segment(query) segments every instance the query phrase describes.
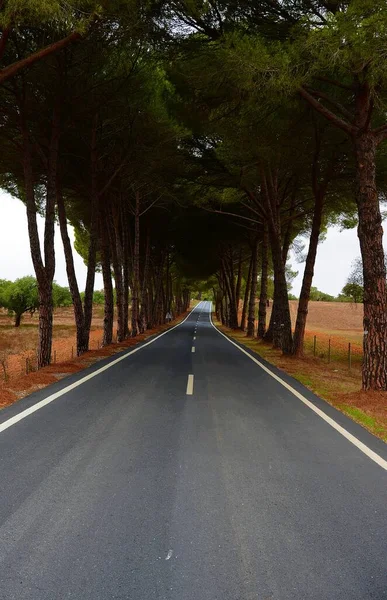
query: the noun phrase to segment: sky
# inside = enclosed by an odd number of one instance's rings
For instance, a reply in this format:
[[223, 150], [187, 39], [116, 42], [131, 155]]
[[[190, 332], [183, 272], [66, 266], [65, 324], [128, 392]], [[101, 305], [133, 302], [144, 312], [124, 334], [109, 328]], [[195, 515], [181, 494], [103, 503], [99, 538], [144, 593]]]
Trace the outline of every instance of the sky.
[[[30, 252], [27, 223], [26, 210], [23, 203], [0, 190], [0, 208], [1, 212], [0, 227], [0, 279], [14, 280], [25, 275], [34, 275], [34, 272]], [[59, 285], [68, 286], [65, 262], [59, 226], [55, 228], [55, 245], [56, 265], [55, 280]], [[81, 258], [74, 249], [74, 260], [80, 290], [84, 290], [86, 278], [86, 266]], [[103, 289], [102, 275], [96, 272], [95, 289]], [[39, 234], [43, 239], [44, 223], [42, 218], [38, 217]], [[69, 226], [69, 234], [73, 244], [74, 238], [73, 229]]]
[[[0, 230], [0, 279], [8, 279], [12, 280], [27, 275], [34, 274], [30, 253], [28, 235], [26, 213], [25, 208], [22, 202], [0, 191], [0, 205], [1, 209]], [[341, 231], [337, 228], [330, 228], [324, 241], [319, 245], [315, 269], [314, 281], [313, 285], [323, 292], [336, 296], [341, 292], [351, 268], [351, 263], [360, 253], [356, 229]], [[59, 285], [68, 286], [62, 243], [58, 225], [55, 234], [56, 266], [55, 280]], [[290, 255], [292, 269], [299, 272], [298, 276], [293, 281], [292, 293], [298, 296], [301, 288], [304, 264], [296, 261], [294, 255]], [[80, 290], [84, 289], [86, 278], [86, 268], [81, 257], [74, 250], [74, 259]], [[96, 273], [95, 289], [102, 289], [103, 285], [101, 274]], [[38, 217], [39, 233], [43, 235], [43, 219]], [[74, 240], [73, 229], [69, 227], [71, 239]], [[387, 251], [387, 239], [384, 244]]]

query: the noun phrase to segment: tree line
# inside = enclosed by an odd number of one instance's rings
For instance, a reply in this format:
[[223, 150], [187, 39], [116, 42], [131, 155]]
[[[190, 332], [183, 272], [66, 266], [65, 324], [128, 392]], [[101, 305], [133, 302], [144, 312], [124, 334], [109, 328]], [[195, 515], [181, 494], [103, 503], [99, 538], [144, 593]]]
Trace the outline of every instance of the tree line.
[[[24, 276], [13, 281], [7, 280], [0, 280], [0, 307], [6, 310], [9, 315], [13, 316], [15, 328], [21, 325], [23, 315], [28, 313], [32, 316], [39, 310], [39, 301], [38, 284], [36, 278], [32, 276]], [[72, 306], [72, 297], [69, 287], [60, 285], [53, 281], [52, 290], [53, 308], [60, 308]], [[104, 305], [104, 295], [103, 290], [95, 290], [93, 293], [93, 305]], [[81, 292], [81, 298], [84, 299], [84, 292]]]
[[[114, 279], [119, 340], [158, 324], [173, 303], [176, 313], [187, 309], [191, 290], [204, 280], [212, 290], [217, 314], [223, 322], [268, 340], [287, 354], [301, 355], [318, 245], [329, 225], [358, 228], [363, 272], [364, 333], [363, 389], [387, 389], [387, 304], [381, 206], [385, 193], [387, 123], [385, 119], [386, 80], [385, 53], [387, 17], [383, 1], [345, 0], [242, 0], [189, 0], [113, 0], [105, 5], [91, 0], [56, 3], [4, 0], [0, 2], [0, 89], [1, 187], [25, 201], [31, 249], [39, 296], [39, 365], [49, 364], [51, 352], [52, 322], [52, 287], [55, 270], [54, 225], [59, 222], [77, 330], [77, 353], [87, 350], [91, 321], [95, 269], [102, 269], [105, 301], [104, 343], [112, 342]], [[289, 283], [292, 275], [287, 263], [290, 247], [304, 259], [305, 267], [295, 328], [290, 324]], [[67, 228], [69, 223], [76, 229], [76, 250], [84, 257], [88, 269], [84, 300], [80, 295]], [[45, 218], [44, 238], [40, 244], [36, 221], [37, 211]], [[273, 304], [270, 322], [265, 321], [270, 280]], [[259, 294], [258, 327], [255, 332], [255, 299]]]

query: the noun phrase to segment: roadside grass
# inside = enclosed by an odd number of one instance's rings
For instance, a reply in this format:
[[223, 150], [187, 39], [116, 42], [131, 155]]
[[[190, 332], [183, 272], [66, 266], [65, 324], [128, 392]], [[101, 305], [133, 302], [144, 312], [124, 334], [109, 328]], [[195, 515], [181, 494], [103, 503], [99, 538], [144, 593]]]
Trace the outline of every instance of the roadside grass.
[[377, 419], [374, 418], [368, 415], [358, 408], [349, 405], [343, 404], [338, 404], [337, 406], [343, 412], [365, 427], [367, 429], [376, 435], [382, 437], [382, 439], [387, 440], [387, 431], [386, 427], [378, 423]]
[[[316, 358], [308, 352], [303, 358], [285, 356], [271, 345], [255, 338], [248, 338], [245, 333], [239, 330], [232, 330], [221, 325], [214, 316], [213, 320], [217, 327], [231, 338], [253, 351], [258, 355], [290, 375], [317, 395], [361, 425], [382, 440], [387, 441], [387, 392], [362, 392], [361, 387], [361, 359], [353, 358], [351, 371], [348, 367], [347, 356], [344, 352], [340, 357], [333, 357], [330, 363], [316, 355]], [[310, 331], [307, 338], [310, 339]], [[339, 342], [341, 336], [337, 336]]]

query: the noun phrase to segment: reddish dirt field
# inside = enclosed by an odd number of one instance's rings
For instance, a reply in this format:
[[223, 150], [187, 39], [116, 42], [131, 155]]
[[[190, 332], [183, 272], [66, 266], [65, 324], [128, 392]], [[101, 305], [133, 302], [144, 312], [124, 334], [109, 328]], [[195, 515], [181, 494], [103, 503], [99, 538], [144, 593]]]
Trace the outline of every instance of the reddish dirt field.
[[[361, 304], [332, 302], [310, 302], [309, 309], [307, 326], [308, 330], [312, 330], [345, 334], [356, 335], [362, 334], [362, 326], [363, 308]], [[297, 312], [297, 301], [290, 301], [290, 305], [292, 321], [294, 326]]]
[[[351, 364], [354, 369], [360, 369], [362, 354], [362, 346], [363, 330], [362, 326], [363, 310], [362, 304], [327, 302], [310, 302], [305, 339], [305, 355], [328, 360], [330, 339], [330, 361], [348, 363], [349, 344], [351, 344]], [[293, 327], [295, 326], [298, 302], [290, 301], [291, 318]], [[271, 314], [272, 304], [268, 310], [268, 322]], [[314, 347], [316, 338], [316, 348]]]
[[[25, 375], [27, 370], [36, 370], [36, 351], [38, 340], [38, 315], [31, 316], [27, 313], [23, 318], [21, 326], [17, 329], [13, 325], [13, 320], [3, 310], [0, 314], [0, 379], [4, 379], [5, 374], [9, 380]], [[56, 309], [54, 316], [54, 327], [52, 356], [54, 362], [60, 362], [68, 360], [75, 356], [76, 340], [74, 320], [72, 307]], [[102, 344], [103, 308], [95, 307], [90, 338], [90, 349], [96, 349]]]

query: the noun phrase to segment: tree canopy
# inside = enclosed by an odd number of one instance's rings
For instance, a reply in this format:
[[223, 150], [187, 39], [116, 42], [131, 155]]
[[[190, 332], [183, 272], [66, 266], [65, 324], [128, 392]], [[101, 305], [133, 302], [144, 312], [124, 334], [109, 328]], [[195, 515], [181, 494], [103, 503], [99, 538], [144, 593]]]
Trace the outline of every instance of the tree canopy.
[[[29, 0], [0, 0], [0, 137], [2, 145], [0, 185], [25, 203], [33, 264], [36, 275], [40, 322], [39, 365], [50, 363], [53, 307], [60, 295], [55, 285], [55, 221], [59, 222], [76, 325], [78, 354], [87, 350], [92, 317], [95, 271], [103, 272], [104, 344], [112, 343], [115, 303], [118, 341], [162, 323], [166, 312], [180, 313], [188, 308], [191, 291], [212, 296], [219, 320], [264, 338], [288, 354], [302, 355], [309, 300], [321, 294], [312, 284], [318, 245], [330, 224], [358, 228], [362, 262], [365, 335], [363, 389], [387, 389], [387, 296], [380, 207], [385, 198], [387, 166], [385, 109], [387, 82], [385, 55], [387, 17], [383, 0], [261, 0], [211, 0], [114, 0], [108, 3], [91, 0], [72, 0], [66, 3]], [[305, 266], [296, 322], [292, 324], [289, 303], [289, 253], [291, 248], [304, 258]], [[75, 226], [76, 248], [88, 266], [84, 295], [79, 289], [67, 225]], [[37, 211], [45, 218], [45, 233], [40, 241], [36, 218]], [[267, 322], [267, 304], [272, 302], [271, 320]]]

